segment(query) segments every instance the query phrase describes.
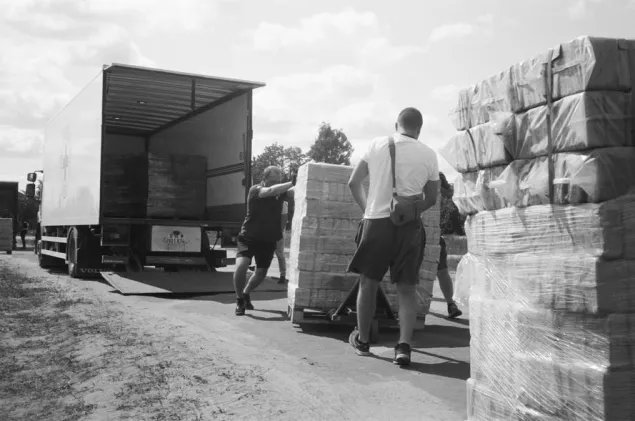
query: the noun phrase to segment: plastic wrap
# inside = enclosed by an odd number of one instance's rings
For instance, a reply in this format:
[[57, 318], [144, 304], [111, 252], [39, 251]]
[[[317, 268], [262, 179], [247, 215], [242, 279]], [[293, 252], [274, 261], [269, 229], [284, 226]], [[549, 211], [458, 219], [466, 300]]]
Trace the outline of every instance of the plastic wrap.
[[450, 118], [457, 130], [463, 130], [477, 126], [489, 122], [492, 114], [496, 112], [509, 112], [516, 108], [514, 104], [514, 95], [511, 69], [507, 69], [502, 72], [496, 74], [476, 84], [459, 91], [459, 97], [457, 106], [450, 113]]
[[512, 140], [504, 139], [508, 134], [497, 134], [495, 125], [491, 123], [486, 123], [467, 130], [456, 132], [439, 152], [444, 159], [459, 173], [465, 173], [508, 164], [512, 161], [512, 157], [507, 149], [506, 144], [513, 144]]
[[501, 166], [458, 175], [454, 183], [454, 194], [452, 199], [460, 213], [464, 215], [473, 214], [480, 211], [501, 209], [509, 206], [509, 202], [496, 190], [490, 187], [490, 183], [498, 178], [505, 170], [506, 166]]
[[[633, 116], [631, 106], [631, 93], [606, 92], [586, 92], [566, 97], [554, 103], [552, 110], [552, 145], [554, 153], [578, 151], [608, 147], [633, 146]], [[547, 155], [548, 151], [547, 120], [547, 106], [540, 106], [522, 114], [498, 113], [493, 116], [493, 129], [514, 159], [530, 159]]]
[[507, 209], [470, 216], [466, 223], [469, 252], [459, 263], [456, 276], [455, 301], [470, 311], [471, 355], [471, 378], [467, 383], [469, 420], [635, 420], [635, 311], [635, 249], [635, 240], [623, 234], [632, 229], [635, 194], [629, 194], [605, 203], [572, 206], [550, 205]]
[[[630, 92], [632, 85], [631, 55], [635, 41], [620, 39], [582, 36], [561, 44], [553, 49], [553, 78], [552, 99], [558, 100], [564, 97], [585, 91], [613, 91]], [[514, 86], [514, 107], [511, 111], [518, 112], [528, 110], [546, 103], [545, 79], [545, 67], [548, 61], [548, 51], [512, 66], [512, 78]]]
[[[561, 204], [599, 203], [621, 196], [635, 186], [635, 147], [617, 147], [591, 150], [590, 152], [562, 153], [552, 155], [554, 169], [554, 204]], [[541, 157], [529, 160], [517, 160], [508, 166], [498, 179], [489, 184], [513, 206], [522, 207], [550, 203], [549, 194], [549, 170], [548, 157]]]
[[[557, 46], [553, 50], [553, 87], [552, 98], [556, 100], [585, 91], [595, 91], [599, 90], [629, 92], [632, 86], [632, 76], [635, 59], [635, 41], [583, 36]], [[522, 112], [545, 104], [545, 69], [549, 52], [545, 51], [481, 82], [460, 91], [457, 107], [449, 113], [456, 130], [464, 130], [490, 121], [493, 112]]]

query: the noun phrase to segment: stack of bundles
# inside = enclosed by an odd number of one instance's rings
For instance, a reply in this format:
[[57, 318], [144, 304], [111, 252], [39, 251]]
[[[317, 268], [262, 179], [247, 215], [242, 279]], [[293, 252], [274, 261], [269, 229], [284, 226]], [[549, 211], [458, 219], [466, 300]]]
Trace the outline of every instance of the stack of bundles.
[[[453, 199], [463, 213], [472, 214], [467, 220], [468, 252], [457, 268], [457, 290], [470, 291], [463, 304], [470, 307], [471, 353], [471, 377], [467, 383], [469, 420], [635, 420], [635, 403], [630, 399], [635, 393], [635, 283], [635, 192], [632, 98], [630, 94], [631, 75], [635, 76], [635, 42], [583, 37], [563, 45], [548, 54], [512, 67], [508, 72], [506, 95], [493, 95], [460, 108], [458, 120], [466, 130], [472, 121], [492, 125], [513, 161], [494, 179], [470, 187], [463, 173], [457, 182], [464, 193]], [[453, 162], [474, 162], [455, 141]], [[478, 102], [494, 106], [499, 114], [484, 112]], [[474, 161], [485, 162], [482, 153]]]
[[515, 65], [499, 74], [460, 92], [458, 105], [452, 116], [458, 132], [440, 152], [460, 174], [455, 184], [455, 202], [460, 211], [466, 214], [512, 206], [525, 206], [550, 203], [550, 190], [555, 183], [555, 203], [598, 203], [625, 193], [635, 175], [635, 168], [630, 164], [635, 156], [633, 129], [633, 97], [630, 93], [635, 67], [635, 41], [585, 37], [580, 37], [527, 61]]
[[[360, 221], [363, 216], [359, 207], [354, 201], [347, 184], [352, 172], [352, 167], [326, 164], [308, 163], [299, 168], [295, 190], [295, 211], [293, 216], [288, 276], [289, 280], [288, 299], [291, 309], [310, 309], [327, 311], [339, 307], [357, 280], [357, 275], [345, 272], [355, 251], [355, 239]], [[438, 203], [433, 208], [424, 213], [424, 224], [427, 236], [427, 245], [425, 251], [424, 262], [421, 268], [419, 290], [419, 316], [423, 317], [428, 313], [432, 295], [433, 282], [436, 277], [437, 265], [440, 252], [439, 242], [440, 232], [440, 212]], [[398, 304], [395, 286], [390, 284], [389, 273], [380, 285], [389, 299], [393, 311], [398, 312]]]
[[145, 218], [146, 210], [148, 194], [148, 165], [147, 154], [108, 154], [103, 156], [102, 165], [102, 209], [105, 217]]
[[206, 205], [206, 178], [207, 160], [204, 156], [148, 153], [150, 154], [105, 155], [102, 166], [104, 215], [110, 217], [203, 219]]
[[148, 154], [148, 193], [147, 216], [153, 218], [203, 219], [205, 213], [207, 180], [206, 176], [207, 166], [207, 158], [203, 156], [191, 155], [171, 155], [161, 156], [154, 154]]
[[14, 234], [13, 227], [13, 219], [9, 218], [0, 218], [0, 251], [11, 252], [13, 247]]

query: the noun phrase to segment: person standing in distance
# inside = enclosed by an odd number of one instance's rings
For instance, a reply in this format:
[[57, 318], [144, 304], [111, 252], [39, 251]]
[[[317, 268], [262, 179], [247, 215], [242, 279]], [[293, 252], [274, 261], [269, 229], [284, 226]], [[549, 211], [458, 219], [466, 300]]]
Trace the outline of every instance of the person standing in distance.
[[275, 253], [278, 260], [278, 264], [280, 273], [280, 277], [277, 284], [284, 284], [287, 282], [286, 277], [286, 267], [285, 244], [285, 232], [288, 221], [288, 205], [287, 201], [283, 201], [281, 220], [282, 233], [282, 239], [278, 240]]
[[[359, 356], [370, 355], [369, 338], [371, 325], [375, 315], [377, 294], [380, 283], [389, 268], [391, 272], [391, 282], [396, 283], [399, 303], [400, 338], [395, 348], [394, 364], [410, 365], [411, 351], [410, 344], [415, 326], [418, 306], [416, 286], [419, 282], [419, 273], [425, 246], [425, 232], [420, 214], [436, 204], [439, 177], [438, 160], [435, 152], [418, 140], [423, 123], [422, 115], [416, 108], [405, 108], [399, 115], [395, 127], [397, 132], [390, 137], [381, 137], [373, 140], [350, 176], [349, 186], [354, 198], [364, 213], [357, 238], [358, 242], [356, 251], [347, 270], [361, 275], [357, 301], [357, 326], [350, 335], [349, 342]], [[409, 197], [412, 201], [413, 220], [402, 226], [395, 225], [390, 218], [393, 189], [389, 143], [391, 137], [395, 142], [395, 174], [397, 194], [401, 197]], [[362, 183], [367, 176], [371, 178], [367, 197]]]
[[[294, 193], [293, 186], [294, 182], [280, 183], [282, 175], [281, 169], [276, 166], [271, 166], [265, 169], [262, 182], [251, 187], [248, 193], [247, 204], [247, 213], [239, 234], [237, 244], [237, 261], [233, 280], [237, 297], [236, 316], [245, 315], [245, 310], [254, 310], [250, 297], [250, 293], [259, 286], [266, 276], [276, 250], [276, 246], [282, 235], [281, 218], [283, 202], [293, 199]], [[253, 257], [256, 264], [255, 271], [245, 287], [247, 271]]]
[[[452, 279], [449, 273], [447, 259], [447, 249], [445, 239], [441, 235], [440, 242], [441, 249], [437, 273], [437, 277], [439, 284], [441, 290], [447, 303], [448, 317], [452, 319], [459, 317], [463, 314], [456, 304], [453, 299], [454, 287]], [[451, 199], [453, 195], [453, 187], [448, 182], [444, 174], [441, 172], [439, 173], [441, 186], [440, 188], [441, 196], [448, 199]]]

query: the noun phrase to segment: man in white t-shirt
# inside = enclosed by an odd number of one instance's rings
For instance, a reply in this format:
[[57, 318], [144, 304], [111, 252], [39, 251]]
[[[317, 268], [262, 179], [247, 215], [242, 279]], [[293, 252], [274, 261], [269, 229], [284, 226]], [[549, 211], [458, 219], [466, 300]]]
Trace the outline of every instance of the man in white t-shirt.
[[[381, 281], [390, 268], [391, 282], [396, 284], [399, 302], [400, 337], [395, 349], [394, 364], [409, 365], [411, 352], [410, 345], [416, 321], [418, 303], [416, 289], [425, 246], [425, 233], [420, 215], [436, 203], [439, 179], [438, 159], [436, 153], [418, 140], [423, 123], [422, 115], [416, 108], [406, 108], [399, 114], [394, 135], [374, 139], [351, 175], [349, 186], [354, 197], [364, 214], [356, 240], [357, 249], [347, 271], [360, 274], [361, 280], [357, 300], [357, 313], [358, 325], [348, 339], [358, 355], [370, 355], [369, 339], [370, 327], [375, 316], [377, 292]], [[414, 211], [417, 215], [412, 222], [400, 226], [394, 225], [390, 218], [390, 208], [392, 197], [392, 178], [389, 140], [392, 136], [395, 146], [395, 161], [396, 187], [398, 196], [412, 198]], [[367, 197], [362, 183], [367, 176], [371, 178]]]

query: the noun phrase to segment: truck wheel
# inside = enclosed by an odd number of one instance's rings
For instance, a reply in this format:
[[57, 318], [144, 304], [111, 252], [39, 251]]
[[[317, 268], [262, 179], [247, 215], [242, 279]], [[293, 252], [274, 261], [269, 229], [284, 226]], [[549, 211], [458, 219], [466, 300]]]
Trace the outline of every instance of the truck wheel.
[[68, 269], [68, 273], [71, 278], [79, 278], [77, 260], [78, 253], [77, 249], [78, 241], [78, 235], [76, 229], [72, 229], [67, 242], [67, 255]]

